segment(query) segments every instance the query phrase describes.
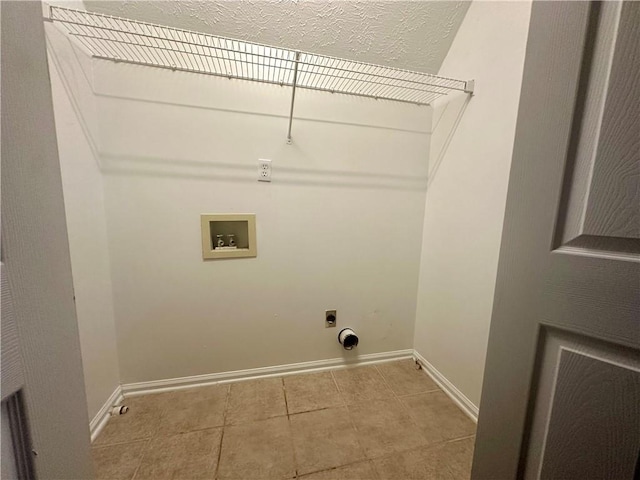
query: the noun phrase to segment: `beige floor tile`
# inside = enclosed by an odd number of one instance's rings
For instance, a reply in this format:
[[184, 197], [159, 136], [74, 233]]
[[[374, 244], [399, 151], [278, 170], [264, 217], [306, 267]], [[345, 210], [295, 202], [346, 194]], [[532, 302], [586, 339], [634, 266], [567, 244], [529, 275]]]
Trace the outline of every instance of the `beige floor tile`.
[[476, 426], [453, 402], [447, 395], [440, 391], [401, 397], [402, 402], [406, 405], [428, 443], [436, 443], [460, 438], [475, 434]]
[[344, 400], [348, 404], [352, 404], [360, 402], [368, 402], [393, 397], [393, 393], [386, 384], [380, 374], [374, 366], [368, 366], [334, 371], [332, 372], [337, 383]]
[[158, 431], [159, 434], [181, 433], [221, 426], [224, 424], [224, 413], [229, 385], [214, 385], [167, 393], [164, 399], [167, 406], [163, 412]]
[[336, 467], [364, 459], [364, 454], [357, 439], [355, 431], [349, 419], [349, 414], [346, 407], [341, 407], [302, 413], [290, 416], [298, 475]]
[[440, 389], [427, 374], [422, 370], [415, 369], [415, 362], [410, 359], [378, 365], [377, 367], [387, 383], [396, 395], [406, 395], [438, 390]]
[[288, 412], [290, 413], [297, 413], [344, 405], [330, 371], [321, 373], [297, 375], [288, 377], [284, 377], [284, 381]]
[[157, 431], [163, 411], [167, 407], [164, 401], [166, 394], [154, 394], [128, 398], [124, 400], [123, 404], [129, 406], [129, 411], [123, 415], [112, 416], [103, 430], [94, 442], [94, 446], [127, 442], [132, 442], [137, 440], [148, 439], [154, 436]]
[[475, 436], [466, 439], [449, 442], [442, 447], [441, 458], [442, 469], [447, 471], [451, 479], [469, 480], [471, 474], [471, 470], [473, 458], [475, 440]]
[[454, 442], [425, 447], [377, 459], [373, 461], [377, 474], [381, 480], [394, 480], [398, 479], [411, 480], [464, 480], [469, 479], [473, 454], [473, 438]]
[[410, 480], [442, 480], [436, 476], [437, 467], [436, 462], [435, 447], [423, 447], [419, 449], [392, 455], [379, 459], [374, 460], [373, 462], [378, 475], [381, 480], [393, 480], [397, 479]]
[[285, 416], [233, 426], [226, 426], [224, 430], [218, 475], [218, 479], [255, 479], [290, 478], [295, 475], [294, 454], [289, 423], [289, 419]]
[[[378, 478], [372, 466], [370, 461], [365, 461], [329, 470], [314, 473], [300, 477], [299, 478], [306, 480], [377, 480]], [[401, 479], [394, 479], [397, 480], [403, 480]]]
[[357, 431], [357, 437], [364, 449], [367, 457], [372, 458], [418, 447], [425, 444], [425, 441], [411, 418], [397, 399], [393, 398], [385, 400], [361, 403], [348, 407]]
[[145, 452], [140, 466], [134, 480], [192, 479], [214, 479], [218, 457], [222, 428], [212, 429], [166, 436], [156, 436], [149, 444]]
[[270, 378], [266, 379], [238, 382], [231, 385], [227, 409], [226, 420], [226, 424], [234, 424], [253, 421], [270, 418], [287, 414], [282, 379], [280, 378]]
[[147, 442], [146, 440], [132, 443], [127, 443], [97, 447], [92, 447], [92, 454], [96, 480], [130, 480], [138, 467]]

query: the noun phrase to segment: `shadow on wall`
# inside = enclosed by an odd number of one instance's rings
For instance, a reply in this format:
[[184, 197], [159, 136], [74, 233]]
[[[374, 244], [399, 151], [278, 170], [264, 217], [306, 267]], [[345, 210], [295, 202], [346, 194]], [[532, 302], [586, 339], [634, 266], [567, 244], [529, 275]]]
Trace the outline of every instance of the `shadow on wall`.
[[[96, 96], [110, 99], [146, 103], [176, 107], [182, 107], [205, 110], [215, 110], [221, 112], [242, 114], [275, 118], [289, 119], [288, 115], [241, 108], [225, 108], [217, 106], [192, 104], [187, 101], [169, 101], [156, 98], [152, 99], [94, 91]], [[417, 128], [405, 128], [379, 125], [372, 121], [351, 121], [312, 117], [301, 115], [295, 110], [293, 117], [296, 122], [300, 121], [319, 122], [328, 124], [361, 127], [418, 134], [428, 133], [423, 129]], [[382, 104], [394, 104], [394, 100], [368, 98], [331, 92], [330, 95], [347, 99], [353, 104], [373, 101]], [[239, 83], [245, 88], [256, 87], [273, 87], [273, 85], [233, 78], [229, 80]], [[178, 71], [178, 74], [189, 75], [202, 75], [198, 73]], [[136, 65], [124, 64], [132, 69], [139, 68], [154, 68], [152, 67], [143, 67]], [[281, 89], [289, 89], [289, 86], [277, 86]], [[424, 108], [424, 105], [412, 105], [418, 108]], [[287, 106], [291, 95], [287, 93]], [[298, 91], [310, 91], [299, 87]], [[326, 95], [330, 92], [322, 92], [322, 95]], [[97, 61], [106, 61], [101, 59]]]
[[432, 148], [428, 173], [427, 188], [431, 185], [435, 178], [438, 170], [445, 156], [465, 111], [473, 95], [463, 94], [445, 97], [446, 103], [434, 107], [433, 114], [432, 141], [432, 146], [441, 138], [443, 138], [442, 144], [438, 150]]
[[[48, 56], [60, 79], [66, 94], [92, 153], [93, 158], [99, 168], [101, 168], [100, 155], [96, 137], [95, 126], [91, 127], [91, 122], [87, 120], [87, 112], [83, 112], [81, 106], [92, 100], [95, 94], [93, 87], [87, 73], [90, 63], [90, 59], [86, 59], [87, 66], [83, 64], [76, 48], [69, 38], [65, 37], [49, 24], [45, 24], [45, 31]], [[68, 56], [60, 56], [58, 50], [70, 52]], [[63, 41], [66, 45], [64, 49], [56, 48]], [[79, 95], [91, 99], [79, 100]], [[76, 74], [70, 77], [71, 72]]]
[[[102, 170], [105, 174], [167, 178], [178, 178], [207, 181], [213, 180], [229, 182], [256, 183], [256, 167], [252, 165], [165, 158], [106, 154], [102, 154]], [[425, 191], [427, 187], [427, 176], [396, 175], [336, 170], [325, 170], [278, 166], [276, 167], [278, 178], [271, 180], [273, 184], [340, 187], [345, 188], [380, 189], [414, 191]], [[297, 147], [289, 145], [283, 148], [294, 149]], [[219, 173], [222, 169], [226, 173]]]
[[[215, 158], [237, 158], [239, 149], [229, 150], [229, 145], [239, 141], [260, 146], [265, 153], [244, 156], [257, 159], [260, 155], [278, 159], [272, 183], [282, 185], [394, 190], [425, 192], [427, 186], [426, 161], [421, 168], [419, 157], [428, 158], [428, 128], [421, 130], [383, 125], [384, 115], [376, 122], [360, 114], [361, 121], [349, 121], [350, 117], [326, 118], [327, 105], [337, 102], [342, 109], [363, 103], [364, 108], [379, 114], [385, 112], [383, 107], [394, 104], [353, 97], [325, 95], [323, 109], [315, 119], [310, 116], [312, 109], [307, 101], [306, 109], [296, 106], [307, 114], [294, 114], [294, 140], [292, 145], [287, 145], [284, 138], [289, 117], [260, 105], [254, 110], [248, 110], [246, 101], [238, 97], [239, 108], [225, 108], [210, 100], [194, 106], [185, 98], [174, 99], [158, 98], [145, 98], [99, 92], [97, 96], [115, 104], [121, 104], [137, 113], [153, 111], [159, 117], [165, 116], [179, 129], [188, 124], [176, 121], [177, 115], [188, 119], [192, 126], [183, 131], [182, 142], [202, 143], [200, 147], [189, 146], [183, 151], [177, 151], [173, 154], [160, 152], [153, 154], [130, 153], [136, 149], [111, 146], [114, 151], [102, 152], [103, 172], [108, 174], [252, 183], [256, 183], [256, 165], [252, 162], [219, 162]], [[370, 154], [380, 154], [372, 145], [379, 140], [390, 160], [384, 165], [378, 160], [368, 165], [362, 159]], [[258, 95], [263, 85], [235, 80], [234, 95], [244, 90]], [[189, 152], [215, 151], [214, 159], [197, 160]], [[402, 164], [398, 170], [406, 172], [419, 170], [418, 174], [394, 174], [394, 161]], [[273, 86], [265, 86], [266, 97], [273, 100]], [[219, 132], [234, 133], [246, 129], [245, 135], [231, 137]], [[180, 136], [179, 130], [172, 130], [166, 134]], [[203, 123], [210, 126], [209, 132], [202, 129]], [[421, 151], [415, 148], [421, 141], [424, 147]], [[351, 165], [351, 169], [339, 168], [343, 165]], [[330, 162], [317, 161], [322, 157]], [[335, 161], [342, 157], [346, 162]], [[339, 131], [340, 140], [334, 136]], [[388, 148], [393, 141], [395, 148]], [[327, 168], [316, 168], [325, 164]], [[203, 137], [208, 137], [209, 145]]]

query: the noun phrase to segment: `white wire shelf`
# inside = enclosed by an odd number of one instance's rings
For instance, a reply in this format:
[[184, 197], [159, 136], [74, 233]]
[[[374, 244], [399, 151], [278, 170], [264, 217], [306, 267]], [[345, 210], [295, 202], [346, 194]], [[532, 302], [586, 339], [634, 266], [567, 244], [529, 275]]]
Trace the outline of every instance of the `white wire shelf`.
[[453, 91], [473, 93], [473, 81], [465, 81], [423, 73], [263, 45], [96, 13], [50, 5], [48, 20], [64, 26], [65, 31], [80, 43], [96, 58], [182, 71], [275, 84], [293, 87], [288, 139], [291, 140], [291, 122], [296, 88], [301, 88], [423, 105], [428, 105], [436, 99]]

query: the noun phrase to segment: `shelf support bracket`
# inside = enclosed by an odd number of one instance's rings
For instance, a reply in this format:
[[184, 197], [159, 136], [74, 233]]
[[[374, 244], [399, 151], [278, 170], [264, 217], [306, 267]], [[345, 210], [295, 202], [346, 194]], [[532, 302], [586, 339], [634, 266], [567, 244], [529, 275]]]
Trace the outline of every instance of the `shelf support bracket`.
[[293, 78], [292, 93], [291, 104], [290, 109], [288, 131], [287, 140], [287, 144], [292, 144], [292, 137], [291, 133], [292, 129], [292, 123], [294, 106], [296, 89], [297, 82], [298, 68], [299, 61], [300, 57], [300, 52], [296, 52], [295, 57], [294, 74]]
[[474, 94], [475, 84], [475, 80], [469, 80], [465, 82], [465, 87], [464, 92], [469, 94], [472, 95]]

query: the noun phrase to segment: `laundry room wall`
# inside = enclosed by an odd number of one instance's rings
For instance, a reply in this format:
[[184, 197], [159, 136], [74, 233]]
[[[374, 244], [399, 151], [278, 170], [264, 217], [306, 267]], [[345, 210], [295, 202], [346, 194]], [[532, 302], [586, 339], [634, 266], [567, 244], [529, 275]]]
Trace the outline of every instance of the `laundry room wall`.
[[473, 2], [439, 71], [439, 75], [455, 77], [470, 75], [475, 79], [475, 96], [460, 95], [446, 98], [434, 104], [428, 188], [425, 211], [415, 336], [415, 349], [464, 397], [477, 408], [479, 404], [489, 330], [510, 167], [515, 131], [531, 6], [530, 2]]
[[[93, 74], [97, 112], [121, 378], [123, 383], [139, 382], [390, 351], [412, 348], [429, 148], [430, 108], [319, 92], [297, 91], [291, 145], [285, 143], [291, 95], [290, 88], [95, 60]], [[258, 258], [202, 261], [199, 218], [202, 213], [256, 213]], [[339, 329], [349, 325], [360, 335], [361, 342], [355, 351], [346, 353], [336, 340]], [[272, 159], [273, 182], [258, 182], [257, 159]], [[338, 309], [338, 328], [324, 328], [326, 309]]]
[[92, 87], [92, 61], [84, 52], [76, 47], [51, 24], [45, 24], [49, 67], [52, 91], [70, 251], [74, 291], [89, 416], [93, 420], [107, 400], [120, 386], [120, 377], [115, 325], [103, 182], [100, 163], [98, 126], [96, 105]]

